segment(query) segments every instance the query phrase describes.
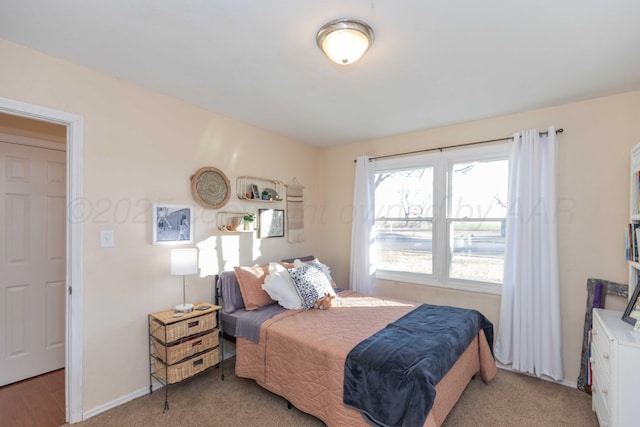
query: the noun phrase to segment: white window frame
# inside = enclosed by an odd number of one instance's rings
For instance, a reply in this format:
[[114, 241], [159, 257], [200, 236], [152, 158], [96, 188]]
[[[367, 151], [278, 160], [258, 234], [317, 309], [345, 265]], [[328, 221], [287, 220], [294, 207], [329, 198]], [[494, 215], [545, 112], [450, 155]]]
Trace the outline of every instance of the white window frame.
[[434, 196], [432, 259], [433, 265], [432, 274], [394, 271], [378, 269], [375, 274], [377, 279], [387, 280], [476, 292], [500, 295], [502, 290], [502, 284], [461, 279], [453, 279], [448, 277], [449, 253], [449, 226], [451, 222], [460, 218], [449, 218], [451, 199], [446, 196], [451, 194], [451, 180], [448, 175], [452, 169], [453, 164], [464, 162], [502, 160], [509, 160], [509, 144], [497, 144], [478, 147], [446, 150], [435, 152], [403, 157], [388, 158], [375, 161], [375, 173], [414, 168], [433, 167]]

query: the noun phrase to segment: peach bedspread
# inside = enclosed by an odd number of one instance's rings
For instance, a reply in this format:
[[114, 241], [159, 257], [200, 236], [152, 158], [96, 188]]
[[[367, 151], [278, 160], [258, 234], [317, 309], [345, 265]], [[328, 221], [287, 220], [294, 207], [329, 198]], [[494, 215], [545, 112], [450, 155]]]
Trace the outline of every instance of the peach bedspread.
[[[342, 291], [337, 305], [328, 310], [288, 311], [272, 318], [263, 323], [258, 344], [239, 337], [236, 344], [236, 376], [253, 379], [264, 388], [285, 398], [299, 409], [317, 417], [330, 426], [368, 426], [359, 412], [344, 405], [342, 400], [343, 394], [344, 364], [347, 355], [358, 343], [415, 308], [414, 304], [393, 300], [382, 299], [347, 291]], [[473, 375], [480, 372], [484, 382], [489, 382], [496, 373], [496, 365], [482, 330], [452, 369], [436, 386], [437, 398], [424, 426], [432, 427], [439, 426], [460, 396]]]

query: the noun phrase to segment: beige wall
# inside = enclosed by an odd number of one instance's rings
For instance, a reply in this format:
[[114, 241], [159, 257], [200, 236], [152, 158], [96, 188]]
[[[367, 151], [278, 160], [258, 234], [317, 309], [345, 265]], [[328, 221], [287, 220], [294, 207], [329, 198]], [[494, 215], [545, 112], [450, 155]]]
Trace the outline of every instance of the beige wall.
[[[0, 96], [68, 112], [85, 117], [83, 194], [84, 218], [84, 412], [90, 411], [143, 389], [148, 385], [147, 313], [176, 305], [181, 296], [180, 279], [169, 275], [169, 247], [151, 245], [150, 203], [159, 201], [192, 204], [188, 177], [202, 166], [216, 166], [226, 173], [235, 189], [235, 177], [242, 175], [264, 176], [289, 182], [295, 176], [305, 187], [307, 242], [293, 245], [282, 239], [257, 240], [249, 235], [224, 235], [224, 239], [240, 248], [242, 264], [313, 252], [331, 266], [336, 282], [344, 287], [348, 282], [351, 204], [353, 189], [354, 158], [362, 154], [378, 155], [501, 137], [526, 128], [545, 128], [552, 123], [566, 130], [560, 137], [560, 255], [565, 379], [575, 382], [578, 372], [587, 278], [596, 277], [626, 283], [627, 273], [623, 255], [623, 226], [628, 222], [629, 150], [640, 138], [640, 91], [606, 98], [325, 149], [314, 148], [195, 107], [185, 103], [1, 40]], [[379, 293], [411, 300], [479, 308], [497, 325], [500, 297], [407, 284], [378, 282]], [[197, 207], [195, 225], [196, 241], [217, 234], [214, 212]], [[211, 280], [189, 277], [187, 292], [190, 300], [211, 300], [213, 291]], [[99, 249], [99, 230], [114, 229], [116, 248]], [[233, 198], [225, 210], [246, 210], [248, 205]]]
[[[305, 188], [305, 198], [310, 204], [317, 205], [319, 182], [318, 148], [302, 144], [98, 73], [5, 41], [0, 41], [0, 96], [84, 116], [84, 152], [83, 199], [71, 202], [83, 206], [84, 328], [84, 413], [149, 387], [147, 313], [164, 310], [182, 302], [181, 278], [169, 274], [170, 247], [151, 245], [151, 203], [160, 201], [168, 203], [197, 205], [191, 196], [189, 177], [202, 166], [215, 166], [229, 177], [234, 194], [223, 210], [251, 210], [257, 213], [257, 208], [285, 206], [240, 202], [235, 195], [235, 178], [241, 175], [263, 176], [288, 182], [295, 177]], [[288, 244], [284, 238], [257, 240], [253, 234], [223, 234], [216, 229], [216, 212], [196, 207], [195, 224], [196, 242], [216, 234], [225, 240], [225, 247], [235, 247], [236, 253], [225, 253], [226, 258], [238, 258], [243, 265], [310, 253], [321, 255], [313, 243], [319, 239], [320, 230], [308, 228], [306, 243]], [[187, 277], [187, 298], [192, 302], [213, 299], [212, 278]], [[99, 248], [100, 230], [115, 230], [115, 248]]]
[[[586, 299], [586, 282], [588, 278], [600, 278], [627, 284], [627, 271], [624, 255], [623, 230], [629, 219], [629, 154], [631, 147], [640, 141], [640, 91], [620, 95], [434, 129], [325, 149], [324, 175], [326, 212], [323, 225], [332, 232], [323, 234], [323, 248], [333, 248], [326, 261], [332, 266], [337, 283], [347, 284], [348, 273], [354, 170], [354, 159], [360, 155], [379, 155], [444, 146], [508, 136], [519, 130], [531, 128], [545, 129], [552, 124], [565, 130], [559, 137], [559, 213], [558, 218], [564, 371], [566, 380], [575, 383], [578, 377]], [[378, 293], [420, 302], [456, 305], [480, 309], [498, 328], [500, 297], [410, 284], [378, 281]], [[625, 302], [618, 298], [609, 298], [609, 306], [620, 310]]]

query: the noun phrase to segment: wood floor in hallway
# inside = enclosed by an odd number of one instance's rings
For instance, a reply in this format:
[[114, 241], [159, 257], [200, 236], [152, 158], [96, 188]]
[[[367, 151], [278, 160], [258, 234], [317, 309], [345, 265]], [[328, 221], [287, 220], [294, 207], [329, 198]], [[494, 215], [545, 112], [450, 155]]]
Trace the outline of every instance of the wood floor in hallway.
[[65, 423], [65, 369], [55, 371], [5, 386], [0, 388], [0, 427], [57, 427]]

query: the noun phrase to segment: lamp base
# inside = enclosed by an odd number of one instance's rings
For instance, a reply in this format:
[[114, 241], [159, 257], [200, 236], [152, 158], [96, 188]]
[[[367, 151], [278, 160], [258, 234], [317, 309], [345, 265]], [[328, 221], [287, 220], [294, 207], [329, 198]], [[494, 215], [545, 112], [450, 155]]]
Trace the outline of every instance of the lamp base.
[[192, 311], [193, 311], [194, 304], [181, 304], [174, 307], [175, 311], [181, 313], [188, 313]]

